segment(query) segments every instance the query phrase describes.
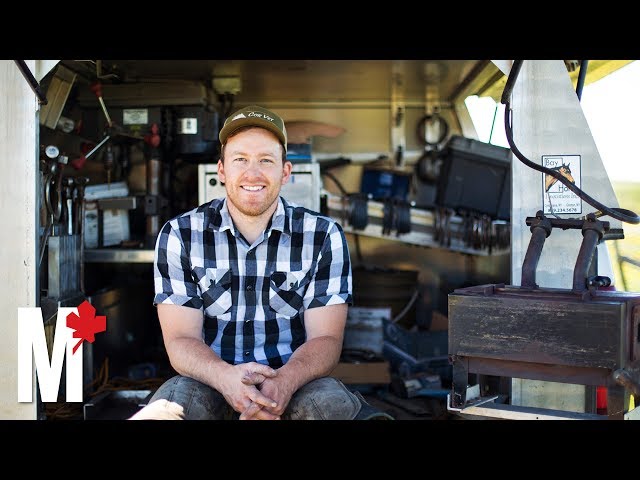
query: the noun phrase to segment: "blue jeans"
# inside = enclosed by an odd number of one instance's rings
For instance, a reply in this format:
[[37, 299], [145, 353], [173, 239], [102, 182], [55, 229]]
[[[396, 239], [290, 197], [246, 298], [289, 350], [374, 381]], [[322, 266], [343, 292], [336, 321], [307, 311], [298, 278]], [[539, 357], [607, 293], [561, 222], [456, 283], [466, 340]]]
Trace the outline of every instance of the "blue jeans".
[[[136, 420], [215, 420], [238, 419], [239, 415], [226, 401], [222, 394], [202, 383], [188, 377], [177, 375], [168, 380], [153, 394], [148, 404], [129, 419]], [[387, 413], [379, 412], [366, 402], [360, 394], [349, 391], [342, 382], [332, 377], [323, 377], [307, 383], [293, 395], [281, 418], [285, 420], [342, 420], [375, 419], [393, 419]]]

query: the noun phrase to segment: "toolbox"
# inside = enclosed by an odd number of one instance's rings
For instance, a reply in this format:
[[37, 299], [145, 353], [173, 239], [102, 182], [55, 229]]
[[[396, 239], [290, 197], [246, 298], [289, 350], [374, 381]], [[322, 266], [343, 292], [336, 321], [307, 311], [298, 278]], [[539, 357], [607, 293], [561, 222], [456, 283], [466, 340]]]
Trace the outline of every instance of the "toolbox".
[[495, 219], [510, 220], [511, 174], [511, 151], [507, 148], [456, 135], [449, 140], [442, 153], [443, 161], [436, 194], [436, 203], [440, 206], [452, 208], [457, 211], [466, 210], [488, 215]]

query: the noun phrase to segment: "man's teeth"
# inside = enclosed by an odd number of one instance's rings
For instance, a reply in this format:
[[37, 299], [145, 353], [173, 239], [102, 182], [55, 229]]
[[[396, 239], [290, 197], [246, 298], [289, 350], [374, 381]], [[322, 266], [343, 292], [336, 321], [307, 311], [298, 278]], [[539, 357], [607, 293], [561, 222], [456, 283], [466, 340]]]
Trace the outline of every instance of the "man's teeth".
[[242, 188], [249, 191], [258, 191], [262, 189], [264, 187], [260, 186], [243, 186]]

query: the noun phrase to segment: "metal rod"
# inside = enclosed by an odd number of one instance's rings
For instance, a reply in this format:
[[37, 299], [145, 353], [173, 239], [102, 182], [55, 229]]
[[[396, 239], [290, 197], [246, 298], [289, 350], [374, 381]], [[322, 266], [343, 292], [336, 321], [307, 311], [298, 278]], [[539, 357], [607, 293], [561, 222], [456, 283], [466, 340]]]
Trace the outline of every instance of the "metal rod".
[[29, 84], [33, 91], [37, 97], [40, 105], [47, 105], [48, 101], [45, 94], [42, 91], [39, 84], [26, 64], [24, 60], [14, 60], [23, 75]]
[[591, 229], [583, 230], [583, 239], [576, 262], [574, 270], [573, 283], [573, 291], [581, 291], [586, 289], [586, 281], [589, 269], [596, 250], [597, 245], [601, 237], [598, 231]]
[[582, 60], [580, 66], [579, 74], [576, 87], [576, 92], [579, 102], [581, 99], [582, 93], [585, 82], [587, 71], [588, 64], [588, 60]]
[[107, 136], [98, 144], [89, 152], [85, 155], [85, 159], [87, 159], [96, 151], [107, 141], [109, 140], [110, 136]]
[[536, 288], [536, 273], [537, 267], [543, 248], [546, 239], [548, 235], [546, 228], [539, 226], [532, 227], [532, 234], [522, 266], [521, 286], [527, 288]]
[[106, 108], [106, 106], [102, 98], [103, 97], [98, 97], [98, 99], [104, 114], [107, 120], [109, 128], [110, 126], [111, 128], [113, 124], [111, 119]]

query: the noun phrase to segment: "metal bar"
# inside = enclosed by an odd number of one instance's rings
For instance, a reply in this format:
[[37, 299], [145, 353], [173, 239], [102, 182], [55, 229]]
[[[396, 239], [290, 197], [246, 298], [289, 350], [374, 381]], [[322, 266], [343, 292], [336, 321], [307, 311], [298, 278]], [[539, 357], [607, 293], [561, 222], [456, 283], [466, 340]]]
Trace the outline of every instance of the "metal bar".
[[506, 404], [482, 403], [478, 405], [474, 405], [461, 409], [457, 413], [461, 415], [478, 416], [506, 420], [608, 420], [607, 416], [595, 414], [566, 411], [533, 407], [518, 406]]
[[577, 291], [586, 290], [586, 281], [588, 274], [589, 268], [594, 257], [597, 245], [601, 237], [598, 231], [591, 229], [583, 231], [583, 241], [577, 257], [573, 278], [573, 290]]
[[489, 375], [564, 383], [599, 386], [606, 385], [611, 382], [611, 369], [592, 367], [576, 367], [564, 365], [504, 360], [476, 357], [464, 357], [468, 362], [468, 372]]
[[491, 62], [488, 60], [480, 60], [475, 64], [471, 70], [459, 84], [457, 88], [452, 92], [446, 100], [448, 102], [454, 102], [457, 98], [478, 76]]
[[98, 200], [98, 208], [102, 210], [116, 209], [132, 210], [137, 208], [137, 197], [133, 196], [128, 197], [106, 198]]
[[536, 273], [537, 267], [544, 245], [546, 239], [549, 233], [549, 231], [542, 226], [532, 227], [532, 234], [522, 267], [521, 286], [527, 288], [536, 288]]
[[86, 249], [84, 253], [86, 263], [152, 263], [154, 259], [154, 249]]
[[106, 137], [89, 152], [85, 155], [85, 159], [87, 159], [101, 147], [105, 142], [109, 140], [110, 136], [104, 136]]
[[620, 277], [622, 284], [623, 290], [627, 290], [627, 282], [625, 277], [623, 267], [622, 269], [623, 258], [625, 258], [620, 255], [619, 246], [619, 242], [615, 240], [614, 245], [614, 246], [618, 263], [619, 273], [620, 271]]
[[623, 256], [619, 256], [619, 261], [622, 262], [626, 262], [630, 264], [640, 268], [640, 262], [629, 257]]
[[38, 82], [35, 78], [26, 64], [24, 60], [14, 60], [23, 75], [29, 84], [31, 88], [37, 97], [40, 105], [47, 105], [48, 101]]

